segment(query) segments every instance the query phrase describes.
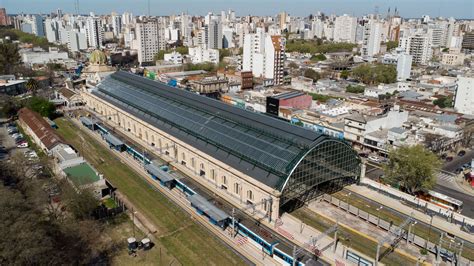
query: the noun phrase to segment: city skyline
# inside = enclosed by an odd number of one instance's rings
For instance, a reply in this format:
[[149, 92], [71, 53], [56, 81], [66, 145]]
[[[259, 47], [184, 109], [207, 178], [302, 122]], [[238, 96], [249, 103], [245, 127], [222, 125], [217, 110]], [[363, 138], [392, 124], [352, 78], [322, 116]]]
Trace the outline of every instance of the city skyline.
[[[248, 0], [234, 1], [222, 1], [214, 0], [194, 1], [180, 0], [176, 1], [166, 0], [162, 1], [150, 0], [150, 15], [170, 15], [186, 12], [192, 15], [204, 15], [208, 12], [218, 12], [222, 10], [232, 9], [240, 16], [249, 15], [274, 15], [283, 11], [295, 16], [304, 16], [320, 11], [329, 14], [335, 14], [340, 15], [345, 13], [356, 16], [374, 13], [377, 9], [379, 14], [386, 14], [389, 7], [393, 13], [396, 7], [402, 17], [419, 17], [423, 15], [461, 18], [474, 19], [474, 4], [468, 0], [436, 1], [420, 0], [414, 8], [411, 1], [405, 0], [379, 1], [359, 0], [333, 1], [325, 0], [321, 1], [301, 0], [290, 1], [280, 0], [271, 1], [267, 0], [252, 1]], [[128, 12], [138, 15], [148, 15], [148, 0], [126, 1], [121, 0], [115, 1], [107, 0], [98, 2], [90, 0], [80, 0], [79, 13], [84, 14], [91, 12], [98, 14], [109, 14], [114, 11], [119, 13]], [[0, 0], [0, 6], [5, 7], [10, 14], [25, 13], [49, 13], [59, 8], [67, 13], [75, 12], [74, 1], [52, 0], [47, 0], [39, 2], [27, 0]]]

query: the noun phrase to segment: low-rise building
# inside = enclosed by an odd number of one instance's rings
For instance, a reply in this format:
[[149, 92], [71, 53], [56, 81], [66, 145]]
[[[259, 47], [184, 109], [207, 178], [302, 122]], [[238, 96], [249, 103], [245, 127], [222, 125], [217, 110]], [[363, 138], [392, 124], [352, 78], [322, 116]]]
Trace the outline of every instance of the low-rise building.
[[173, 63], [174, 64], [182, 64], [183, 60], [183, 56], [178, 52], [174, 51], [173, 52], [164, 54], [164, 61]]
[[452, 66], [459, 66], [464, 64], [465, 55], [462, 53], [443, 53], [442, 57], [441, 62], [443, 65]]
[[215, 49], [205, 49], [200, 46], [196, 47], [192, 47], [188, 49], [190, 58], [192, 63], [195, 64], [207, 62], [218, 64], [219, 62], [219, 50]]
[[29, 136], [31, 136], [35, 143], [48, 153], [50, 153], [54, 147], [60, 144], [64, 144], [65, 142], [55, 131], [46, 120], [37, 113], [27, 108], [22, 108], [19, 112], [19, 124], [25, 131]]
[[298, 91], [289, 91], [291, 92], [286, 92], [279, 94], [267, 97], [266, 101], [266, 112], [273, 115], [278, 116], [280, 115], [280, 107], [287, 107], [299, 109], [310, 109], [312, 102], [312, 96], [306, 94]]

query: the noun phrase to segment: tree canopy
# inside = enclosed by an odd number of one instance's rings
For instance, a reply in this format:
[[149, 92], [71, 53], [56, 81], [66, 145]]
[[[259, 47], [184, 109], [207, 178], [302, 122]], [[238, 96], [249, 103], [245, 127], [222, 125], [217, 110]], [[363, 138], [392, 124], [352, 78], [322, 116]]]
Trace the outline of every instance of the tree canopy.
[[320, 79], [320, 74], [316, 71], [310, 68], [308, 68], [304, 70], [304, 72], [303, 76], [309, 78], [313, 79], [313, 81], [316, 81]]
[[52, 118], [54, 117], [56, 108], [54, 104], [46, 99], [41, 97], [35, 96], [31, 96], [33, 97], [28, 98], [24, 104], [24, 106], [25, 106], [34, 111], [40, 114], [41, 116], [46, 117]]
[[320, 54], [334, 52], [351, 52], [353, 48], [357, 46], [356, 44], [344, 43], [334, 43], [330, 42], [322, 43], [315, 40], [291, 40], [286, 43], [286, 52], [292, 52], [309, 53], [314, 55], [316, 54]]
[[13, 74], [15, 71], [16, 67], [18, 67], [21, 63], [21, 57], [19, 53], [19, 49], [17, 44], [11, 43], [1, 43], [0, 46], [0, 74]]
[[433, 104], [441, 108], [448, 108], [453, 107], [453, 97], [451, 96], [442, 96], [432, 102], [434, 103]]
[[372, 85], [376, 85], [380, 83], [384, 83], [387, 84], [396, 82], [396, 78], [397, 74], [396, 67], [392, 65], [376, 64], [362, 64], [352, 69], [352, 76], [362, 82], [366, 84]]
[[421, 145], [417, 145], [413, 146], [403, 146], [389, 152], [389, 163], [384, 167], [385, 175], [388, 181], [393, 184], [398, 184], [410, 194], [414, 194], [418, 192], [432, 189], [436, 182], [436, 171], [440, 168], [441, 163], [438, 157], [433, 153]]
[[356, 85], [348, 85], [346, 88], [346, 92], [353, 93], [358, 93], [356, 94], [364, 93], [365, 89], [365, 87], [364, 86]]
[[387, 47], [387, 51], [389, 51], [395, 48], [397, 48], [399, 43], [397, 42], [399, 41], [388, 41], [386, 44]]

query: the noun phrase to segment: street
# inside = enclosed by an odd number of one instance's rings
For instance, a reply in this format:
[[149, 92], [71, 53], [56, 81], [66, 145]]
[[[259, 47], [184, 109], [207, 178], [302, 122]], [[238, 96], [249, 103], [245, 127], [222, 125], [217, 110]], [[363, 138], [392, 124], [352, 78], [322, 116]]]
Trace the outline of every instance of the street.
[[[445, 180], [438, 179], [437, 182], [438, 182], [433, 189], [435, 191], [446, 195], [453, 198], [463, 201], [463, 209], [460, 213], [470, 218], [474, 218], [474, 197], [455, 189], [453, 189], [455, 185], [454, 183], [451, 183], [452, 188], [448, 187], [450, 183]], [[383, 170], [371, 164], [367, 164], [366, 175], [369, 178], [373, 180], [377, 180], [380, 176], [384, 174]], [[468, 157], [474, 155], [474, 152], [471, 152], [463, 157], [456, 157], [457, 160], [453, 160], [453, 164], [449, 167], [456, 167], [464, 161], [463, 159], [467, 160]], [[454, 180], [451, 182], [455, 182]]]
[[453, 161], [445, 163], [442, 168], [444, 171], [453, 172], [458, 168], [464, 164], [467, 163], [471, 162], [474, 157], [474, 150], [467, 150], [465, 155], [461, 157], [457, 156], [456, 155], [453, 159]]

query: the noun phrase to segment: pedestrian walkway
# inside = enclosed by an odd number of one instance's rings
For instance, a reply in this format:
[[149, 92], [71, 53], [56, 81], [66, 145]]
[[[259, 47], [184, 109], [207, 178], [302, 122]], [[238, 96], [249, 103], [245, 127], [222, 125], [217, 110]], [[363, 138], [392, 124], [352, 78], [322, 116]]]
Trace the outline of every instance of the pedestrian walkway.
[[[346, 188], [351, 191], [359, 194], [378, 203], [393, 209], [408, 216], [412, 213], [414, 218], [425, 223], [426, 224], [430, 224], [431, 217], [423, 212], [417, 210], [403, 204], [398, 200], [391, 198], [365, 186], [353, 185], [346, 187]], [[432, 225], [437, 228], [441, 230], [457, 236], [474, 243], [474, 236], [465, 232], [461, 230], [459, 225], [453, 224], [448, 222], [444, 219], [437, 216], [433, 216]]]

